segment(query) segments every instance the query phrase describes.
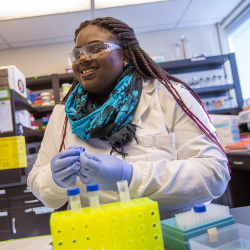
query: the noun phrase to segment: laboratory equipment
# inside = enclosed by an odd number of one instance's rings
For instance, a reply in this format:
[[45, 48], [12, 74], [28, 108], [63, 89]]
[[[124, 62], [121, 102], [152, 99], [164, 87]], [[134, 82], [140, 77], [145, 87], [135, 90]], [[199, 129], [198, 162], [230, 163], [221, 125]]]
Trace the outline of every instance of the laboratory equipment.
[[99, 201], [99, 194], [98, 196], [99, 185], [97, 184], [89, 184], [91, 185], [86, 185], [89, 198], [90, 207], [93, 208], [100, 208]]
[[178, 214], [175, 215], [178, 225], [181, 228], [189, 228], [195, 226], [218, 219], [230, 216], [229, 211], [229, 207], [221, 205], [211, 204], [206, 207], [204, 204], [197, 204], [192, 207], [194, 208], [190, 211]]
[[41, 94], [37, 94], [35, 98], [34, 104], [35, 106], [40, 108], [41, 106], [42, 108], [42, 103]]
[[[200, 213], [196, 216], [190, 216], [190, 211], [177, 215], [177, 217], [184, 215], [183, 217], [186, 217], [186, 220], [182, 220], [182, 226], [185, 225], [182, 229], [177, 222], [176, 217], [161, 221], [161, 225], [162, 229], [164, 244], [174, 250], [190, 250], [189, 242], [188, 241], [189, 239], [203, 234], [207, 232], [207, 230], [215, 227], [220, 228], [230, 225], [235, 223], [234, 218], [225, 211], [225, 214], [219, 210], [223, 210], [222, 206], [226, 211], [225, 206], [223, 206], [212, 204], [216, 206], [213, 209], [209, 211], [210, 216], [205, 215]], [[204, 204], [201, 204], [199, 209], [196, 206], [195, 210], [203, 210], [204, 214]], [[210, 204], [205, 208], [208, 208], [211, 204]], [[212, 219], [214, 218], [214, 220], [209, 220], [209, 218]], [[225, 217], [222, 217], [224, 214]], [[180, 220], [180, 218], [177, 219]]]
[[49, 106], [50, 106], [50, 100], [51, 96], [50, 92], [42, 92], [41, 95], [42, 103], [42, 107]]
[[86, 250], [90, 249], [111, 250], [137, 250], [141, 249], [160, 250], [164, 250], [158, 206], [158, 203], [145, 197], [146, 198], [134, 199], [127, 203], [118, 202], [114, 203], [100, 205], [100, 209], [95, 209], [88, 207], [82, 208], [80, 213], [72, 213], [70, 210], [53, 213], [51, 215], [50, 224], [53, 241], [53, 246], [54, 250]]
[[80, 191], [79, 187], [75, 187], [67, 189], [67, 195], [69, 196], [71, 211], [75, 213], [76, 212], [80, 212], [81, 210], [81, 205], [80, 198], [79, 193], [80, 195]]
[[184, 39], [185, 39], [183, 35], [181, 37], [181, 41], [183, 53], [184, 59], [186, 59], [186, 55], [184, 43]]
[[128, 203], [132, 200], [130, 200], [130, 196], [128, 188], [128, 184], [127, 180], [121, 180], [123, 181], [118, 181], [117, 184], [119, 192], [121, 203], [126, 204], [124, 203]]
[[217, 249], [225, 250], [227, 249], [234, 250], [243, 249], [245, 250], [250, 249], [250, 226], [245, 225], [236, 223], [219, 229], [215, 229], [213, 235], [209, 232], [193, 238], [189, 240], [191, 250], [197, 250], [204, 249], [208, 250]]

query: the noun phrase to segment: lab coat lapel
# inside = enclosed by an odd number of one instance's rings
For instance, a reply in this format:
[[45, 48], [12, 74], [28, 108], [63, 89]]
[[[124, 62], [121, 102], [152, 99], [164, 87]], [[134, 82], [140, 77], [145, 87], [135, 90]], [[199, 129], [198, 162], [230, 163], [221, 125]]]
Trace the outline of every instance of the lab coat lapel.
[[154, 91], [156, 83], [157, 80], [144, 80], [143, 78], [142, 85], [143, 83], [142, 91], [138, 106], [135, 113], [133, 118], [131, 122], [132, 124], [136, 124], [142, 115], [147, 109], [149, 106], [150, 102], [152, 98], [152, 95]]

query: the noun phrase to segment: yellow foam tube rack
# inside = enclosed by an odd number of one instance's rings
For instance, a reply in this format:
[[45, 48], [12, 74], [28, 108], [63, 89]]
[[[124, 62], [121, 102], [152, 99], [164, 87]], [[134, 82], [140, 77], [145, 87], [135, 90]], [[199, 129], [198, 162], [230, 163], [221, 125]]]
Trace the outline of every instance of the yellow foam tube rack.
[[133, 199], [130, 203], [122, 204], [119, 202], [101, 205], [100, 209], [82, 208], [80, 213], [72, 213], [71, 210], [53, 213], [51, 214], [50, 223], [51, 231], [53, 239], [53, 249], [56, 250], [164, 250], [160, 221], [158, 206], [158, 203], [147, 198]]

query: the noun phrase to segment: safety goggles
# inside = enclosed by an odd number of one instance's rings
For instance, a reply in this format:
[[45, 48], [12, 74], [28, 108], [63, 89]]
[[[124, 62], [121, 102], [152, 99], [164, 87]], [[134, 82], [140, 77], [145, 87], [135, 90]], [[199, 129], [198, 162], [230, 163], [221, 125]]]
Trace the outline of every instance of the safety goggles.
[[71, 51], [70, 52], [70, 58], [72, 63], [74, 64], [78, 64], [81, 56], [83, 54], [88, 58], [95, 59], [113, 50], [119, 49], [123, 49], [120, 46], [115, 44], [102, 42], [92, 42], [94, 43], [90, 43], [80, 48], [75, 48]]

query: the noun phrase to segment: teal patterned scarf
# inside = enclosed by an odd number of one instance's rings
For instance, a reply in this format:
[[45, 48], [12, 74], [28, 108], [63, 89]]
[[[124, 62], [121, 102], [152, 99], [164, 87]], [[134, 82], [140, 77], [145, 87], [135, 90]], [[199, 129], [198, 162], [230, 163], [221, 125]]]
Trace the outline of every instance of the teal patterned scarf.
[[141, 94], [142, 86], [142, 77], [136, 71], [132, 65], [128, 65], [118, 81], [118, 83], [104, 104], [98, 107], [98, 104], [92, 95], [82, 87], [79, 82], [69, 97], [65, 105], [65, 111], [69, 119], [69, 121], [72, 126], [72, 133], [76, 134], [86, 141], [90, 138], [100, 138], [98, 139], [109, 141], [112, 147], [110, 154], [115, 151], [125, 157], [127, 154], [123, 152], [123, 146], [132, 141], [133, 137], [138, 144], [138, 140], [135, 136], [137, 125], [130, 123], [133, 118], [135, 112], [138, 105]]

